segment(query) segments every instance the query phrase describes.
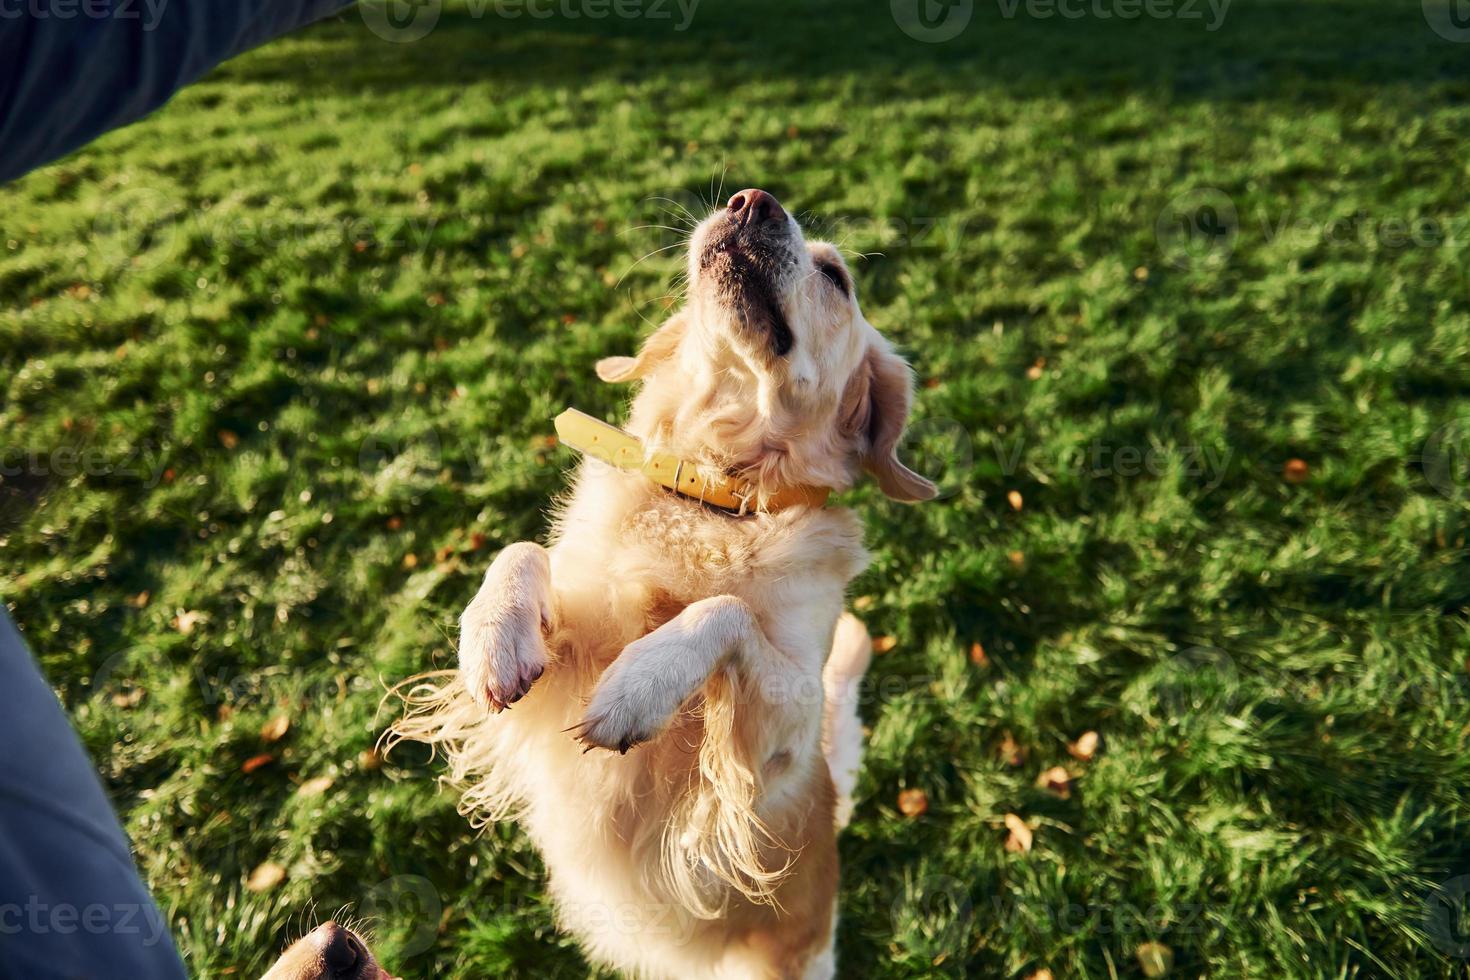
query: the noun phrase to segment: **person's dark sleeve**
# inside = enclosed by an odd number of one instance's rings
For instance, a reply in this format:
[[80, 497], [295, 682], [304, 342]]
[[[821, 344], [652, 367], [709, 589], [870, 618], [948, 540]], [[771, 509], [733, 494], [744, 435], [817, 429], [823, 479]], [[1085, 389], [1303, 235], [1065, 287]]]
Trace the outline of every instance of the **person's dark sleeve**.
[[183, 980], [185, 975], [164, 919], [138, 876], [129, 847], [92, 766], [53, 692], [47, 685], [4, 610], [0, 606], [0, 686], [6, 705], [0, 716], [0, 902], [0, 978], [7, 980], [155, 980]]
[[81, 146], [109, 130], [137, 120], [165, 103], [177, 91], [226, 59], [346, 7], [352, 0], [19, 0], [0, 0], [0, 184], [14, 179]]

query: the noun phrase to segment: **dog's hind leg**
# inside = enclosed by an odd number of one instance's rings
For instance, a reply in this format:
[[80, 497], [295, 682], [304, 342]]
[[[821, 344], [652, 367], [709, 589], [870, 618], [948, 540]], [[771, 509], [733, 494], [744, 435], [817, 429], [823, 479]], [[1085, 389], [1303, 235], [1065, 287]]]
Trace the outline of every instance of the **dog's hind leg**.
[[844, 613], [837, 623], [832, 649], [823, 672], [823, 684], [826, 700], [823, 722], [823, 750], [829, 766], [837, 795], [836, 824], [839, 829], [847, 825], [853, 808], [852, 794], [855, 788], [863, 749], [863, 733], [858, 711], [860, 684], [871, 660], [872, 643], [863, 624], [850, 613]]

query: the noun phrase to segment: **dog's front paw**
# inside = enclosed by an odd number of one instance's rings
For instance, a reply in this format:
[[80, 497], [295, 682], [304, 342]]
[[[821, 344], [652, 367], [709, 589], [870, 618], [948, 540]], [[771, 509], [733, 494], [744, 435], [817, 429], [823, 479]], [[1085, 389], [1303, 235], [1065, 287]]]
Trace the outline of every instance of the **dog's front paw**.
[[461, 678], [475, 702], [498, 712], [520, 700], [543, 674], [548, 662], [545, 633], [550, 626], [550, 619], [542, 604], [506, 597], [485, 589], [467, 608], [461, 618], [460, 661]]
[[461, 619], [460, 669], [462, 678], [472, 698], [478, 703], [499, 711], [520, 700], [543, 674], [548, 660], [539, 610], [513, 605], [484, 609], [472, 604]]
[[631, 705], [613, 698], [604, 698], [602, 706], [597, 704], [598, 699], [594, 696], [594, 701], [581, 721], [569, 731], [584, 745], [584, 752], [596, 748], [604, 748], [624, 754], [631, 748], [649, 740], [656, 734], [656, 730], [643, 724]]
[[593, 694], [583, 719], [571, 730], [588, 750], [598, 747], [625, 753], [632, 747], [652, 739], [666, 727], [690, 693], [688, 679], [680, 676], [680, 671], [665, 669], [669, 659], [678, 659], [678, 654], [653, 634], [631, 643], [604, 673]]

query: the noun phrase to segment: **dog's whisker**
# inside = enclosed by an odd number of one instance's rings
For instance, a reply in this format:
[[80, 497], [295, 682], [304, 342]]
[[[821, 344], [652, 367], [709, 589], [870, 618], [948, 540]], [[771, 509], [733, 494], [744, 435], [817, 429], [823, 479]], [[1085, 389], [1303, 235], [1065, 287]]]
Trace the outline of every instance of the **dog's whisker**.
[[681, 240], [676, 244], [681, 246], [686, 245], [689, 236], [684, 229], [677, 228], [665, 225], [655, 224], [647, 224], [629, 227], [618, 233], [620, 237], [638, 231], [651, 229], [664, 230], [672, 232], [681, 236]]
[[692, 214], [684, 204], [676, 199], [660, 195], [652, 195], [643, 199], [647, 202], [661, 202], [670, 204], [692, 217]]
[[692, 215], [682, 214], [671, 210], [667, 208], [660, 208], [659, 213], [672, 221], [677, 222], [682, 228], [687, 230], [692, 233], [693, 229], [697, 227], [698, 221]]
[[722, 168], [720, 176], [719, 186], [710, 205], [711, 210], [718, 209], [718, 203], [723, 194], [723, 189], [726, 177], [728, 173], [728, 158], [722, 161]]
[[671, 245], [662, 247], [649, 252], [644, 255], [632, 264], [618, 279], [614, 286], [615, 289], [621, 286], [623, 282], [638, 266], [648, 259], [663, 252], [673, 249], [681, 247], [681, 243], [676, 243]]
[[688, 220], [690, 228], [698, 224], [698, 219], [685, 205], [673, 199], [665, 197], [652, 197], [644, 200], [651, 202], [666, 202], [676, 208], [678, 212], [671, 212], [667, 209], [660, 208], [661, 213], [672, 214], [677, 218]]

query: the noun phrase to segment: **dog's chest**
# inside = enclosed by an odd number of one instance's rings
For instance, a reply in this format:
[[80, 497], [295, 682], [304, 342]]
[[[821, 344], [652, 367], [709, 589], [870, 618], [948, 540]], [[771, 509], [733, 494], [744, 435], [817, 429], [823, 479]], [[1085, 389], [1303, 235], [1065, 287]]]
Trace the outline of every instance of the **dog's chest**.
[[733, 592], [750, 583], [761, 567], [763, 535], [751, 531], [750, 522], [682, 505], [657, 505], [630, 512], [620, 529], [621, 542], [635, 562], [644, 569], [644, 580], [676, 599], [688, 601], [705, 596]]
[[728, 594], [747, 596], [778, 586], [793, 575], [835, 577], [845, 582], [865, 562], [858, 525], [844, 512], [827, 511], [803, 516], [786, 513], [739, 518], [670, 498], [627, 512], [617, 534], [634, 572], [671, 608], [710, 596]]

